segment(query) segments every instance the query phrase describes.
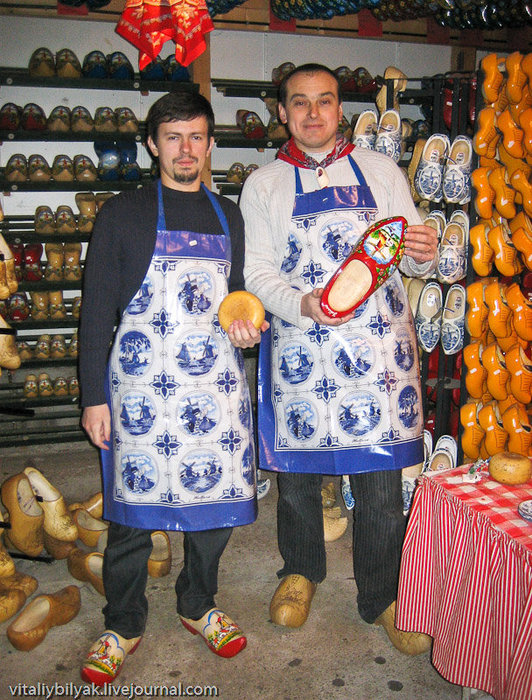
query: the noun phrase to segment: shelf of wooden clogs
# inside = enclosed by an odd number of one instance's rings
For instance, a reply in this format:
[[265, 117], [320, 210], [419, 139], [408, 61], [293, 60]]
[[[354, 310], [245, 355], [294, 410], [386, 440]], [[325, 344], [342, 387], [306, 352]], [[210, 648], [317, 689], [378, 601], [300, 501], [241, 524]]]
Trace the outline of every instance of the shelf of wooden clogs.
[[121, 179], [105, 181], [101, 180], [85, 181], [87, 180], [57, 181], [53, 180], [36, 182], [28, 180], [20, 182], [11, 182], [6, 179], [4, 175], [4, 169], [0, 169], [0, 191], [5, 192], [38, 192], [61, 191], [116, 191], [128, 189], [137, 189], [153, 181], [153, 177], [151, 173], [150, 169], [141, 169], [141, 178], [137, 180], [125, 180]]
[[214, 138], [216, 146], [223, 148], [253, 148], [259, 150], [270, 148], [278, 149], [287, 139], [252, 138], [248, 138], [244, 136], [239, 128], [228, 125], [222, 125], [214, 131]]
[[[263, 99], [268, 97], [278, 98], [278, 86], [266, 81], [255, 81], [220, 79], [212, 79], [211, 83], [217, 91], [228, 97], [253, 97]], [[408, 89], [398, 94], [399, 102], [405, 104], [419, 104], [423, 103], [432, 104], [434, 97], [434, 89]], [[375, 103], [377, 91], [371, 92], [343, 92], [343, 102]], [[419, 82], [422, 78], [408, 78], [409, 82]], [[388, 84], [393, 88], [393, 80], [381, 81]]]
[[[27, 330], [34, 330], [41, 329], [43, 330], [57, 328], [76, 328], [79, 324], [79, 320], [67, 312], [66, 316], [61, 319], [53, 319], [49, 318], [45, 320], [41, 320], [37, 321], [29, 318], [23, 321], [14, 321], [7, 319], [11, 327], [18, 331]], [[68, 305], [66, 302], [65, 305], [68, 310]], [[57, 285], [56, 283], [55, 289], [57, 289]]]
[[81, 233], [77, 231], [73, 233], [55, 233], [47, 234], [36, 232], [34, 228], [34, 217], [26, 215], [13, 215], [5, 217], [3, 221], [0, 221], [0, 233], [8, 243], [14, 244], [27, 243], [55, 243], [88, 242], [90, 239], [90, 233]]
[[79, 290], [81, 286], [81, 280], [65, 280], [63, 279], [51, 281], [43, 279], [38, 281], [33, 281], [21, 280], [18, 284], [18, 292], [52, 291], [60, 289], [63, 290]]
[[76, 131], [59, 131], [44, 129], [40, 130], [36, 129], [28, 130], [23, 129], [5, 130], [0, 130], [0, 142], [31, 142], [35, 141], [58, 142], [62, 141], [67, 142], [101, 142], [130, 141], [141, 142], [145, 134], [145, 128], [139, 125], [139, 131], [135, 132], [122, 132], [117, 130], [111, 131], [98, 131], [94, 129], [87, 131], [80, 132]]
[[0, 67], [0, 85], [42, 88], [58, 88], [77, 89], [134, 91], [143, 93], [180, 91], [195, 92], [199, 91], [199, 85], [189, 81], [152, 81], [143, 79], [137, 74], [131, 79], [95, 79], [83, 77], [75, 79], [62, 78], [58, 76], [46, 77], [31, 77], [27, 68], [20, 68]]

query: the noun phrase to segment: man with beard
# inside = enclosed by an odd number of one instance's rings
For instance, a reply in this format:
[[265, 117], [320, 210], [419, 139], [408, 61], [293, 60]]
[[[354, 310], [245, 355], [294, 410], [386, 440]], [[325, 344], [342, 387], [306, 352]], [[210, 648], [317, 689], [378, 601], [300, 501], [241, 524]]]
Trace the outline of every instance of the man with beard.
[[[240, 349], [259, 343], [261, 334], [249, 321], [235, 320], [225, 334], [218, 323], [217, 310], [228, 290], [243, 289], [244, 229], [239, 209], [232, 201], [211, 193], [201, 182], [201, 172], [213, 147], [214, 117], [210, 103], [199, 94], [175, 91], [155, 101], [147, 116], [147, 145], [159, 162], [160, 180], [134, 191], [124, 192], [108, 200], [97, 216], [86, 261], [80, 334], [80, 372], [82, 424], [92, 443], [101, 449], [105, 519], [110, 522], [103, 564], [105, 630], [89, 651], [82, 668], [82, 679], [100, 685], [114, 681], [127, 655], [135, 650], [145, 629], [148, 605], [145, 593], [153, 530], [184, 531], [184, 565], [176, 582], [177, 612], [185, 629], [200, 635], [213, 653], [226, 658], [237, 655], [247, 644], [242, 630], [215, 605], [219, 562], [234, 526], [253, 523], [257, 512], [253, 463], [254, 453], [250, 398]], [[188, 432], [183, 408], [192, 403], [209, 405], [209, 429], [199, 437]], [[140, 371], [131, 371], [126, 349], [133, 343], [142, 343], [144, 360]], [[129, 405], [143, 405], [146, 417], [139, 432], [122, 409]], [[137, 488], [135, 480], [124, 477], [129, 464], [142, 464], [147, 488]], [[202, 285], [203, 304], [192, 303], [188, 291]], [[206, 486], [204, 473], [211, 475]]]

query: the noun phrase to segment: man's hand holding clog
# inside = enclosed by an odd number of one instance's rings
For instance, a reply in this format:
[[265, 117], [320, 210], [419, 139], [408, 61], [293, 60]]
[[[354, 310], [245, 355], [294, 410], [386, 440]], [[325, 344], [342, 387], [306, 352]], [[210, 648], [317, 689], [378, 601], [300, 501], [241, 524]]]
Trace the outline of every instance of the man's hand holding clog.
[[324, 290], [321, 288], [314, 288], [311, 292], [304, 295], [301, 299], [301, 314], [312, 319], [315, 322], [323, 325], [336, 326], [343, 325], [352, 319], [356, 315], [354, 311], [340, 318], [333, 318], [324, 313], [320, 305], [320, 300]]
[[406, 228], [405, 235], [405, 254], [412, 258], [415, 262], [420, 263], [428, 262], [433, 260], [438, 250], [438, 239], [437, 232], [434, 228], [421, 224], [423, 225], [411, 225]]

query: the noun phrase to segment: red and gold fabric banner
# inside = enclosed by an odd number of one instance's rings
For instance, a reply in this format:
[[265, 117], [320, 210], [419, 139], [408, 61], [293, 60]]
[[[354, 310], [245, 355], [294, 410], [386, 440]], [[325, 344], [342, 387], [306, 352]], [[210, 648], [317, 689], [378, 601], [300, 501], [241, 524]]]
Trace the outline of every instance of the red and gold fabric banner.
[[214, 28], [205, 0], [126, 0], [126, 5], [115, 29], [117, 33], [139, 49], [139, 65], [140, 71], [157, 57], [166, 41], [173, 40], [176, 45], [175, 53], [176, 59], [182, 66], [189, 66], [206, 48], [205, 35]]

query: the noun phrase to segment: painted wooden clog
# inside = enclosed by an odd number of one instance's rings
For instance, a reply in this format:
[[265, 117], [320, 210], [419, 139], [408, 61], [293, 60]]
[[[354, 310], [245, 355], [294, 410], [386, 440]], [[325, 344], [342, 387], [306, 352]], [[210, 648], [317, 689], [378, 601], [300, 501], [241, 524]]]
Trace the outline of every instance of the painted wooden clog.
[[321, 308], [330, 318], [340, 318], [352, 312], [366, 300], [374, 291], [380, 287], [397, 268], [404, 252], [404, 238], [407, 221], [402, 217], [394, 217], [378, 221], [368, 229], [352, 253], [346, 259], [326, 285], [321, 298]]

